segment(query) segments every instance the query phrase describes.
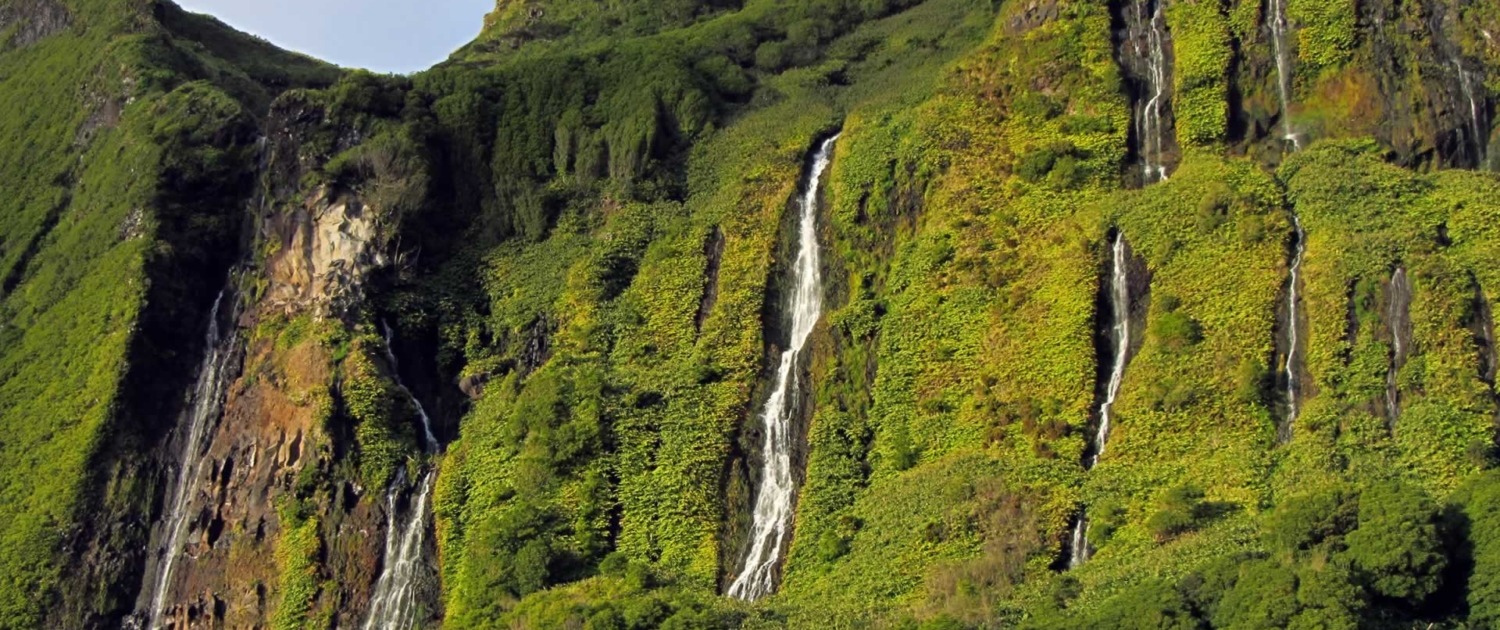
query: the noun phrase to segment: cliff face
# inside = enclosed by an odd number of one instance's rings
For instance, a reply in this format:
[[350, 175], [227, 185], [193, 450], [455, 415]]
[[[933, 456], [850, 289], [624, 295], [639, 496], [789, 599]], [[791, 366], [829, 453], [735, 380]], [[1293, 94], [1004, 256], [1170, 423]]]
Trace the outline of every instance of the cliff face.
[[[292, 98], [270, 112], [257, 194], [249, 205], [254, 226], [250, 260], [231, 276], [230, 299], [237, 303], [229, 325], [243, 342], [242, 356], [230, 360], [236, 374], [201, 451], [163, 452], [167, 471], [185, 467], [194, 472], [176, 492], [187, 492], [185, 530], [176, 552], [166, 549], [148, 564], [146, 584], [165, 579], [160, 614], [153, 622], [175, 628], [254, 627], [327, 617], [352, 626], [359, 622], [380, 562], [383, 488], [366, 488], [358, 478], [319, 481], [350, 455], [346, 436], [340, 433], [344, 416], [344, 360], [334, 354], [350, 352], [348, 338], [364, 304], [364, 288], [370, 273], [386, 264], [386, 241], [379, 236], [380, 209], [368, 206], [359, 193], [327, 184], [308, 185], [303, 178], [328, 159], [327, 149], [311, 148], [315, 136], [329, 132], [349, 138], [359, 132], [328, 119], [322, 109]], [[165, 548], [171, 517], [164, 508], [152, 548]], [[180, 553], [166, 579], [161, 575], [164, 553]], [[154, 603], [146, 597], [138, 605], [148, 611]], [[354, 351], [368, 354], [374, 349], [358, 344]]]
[[[1438, 622], [1480, 617], [1490, 560], [1453, 553], [1489, 540], [1451, 519], [1484, 520], [1497, 414], [1490, 312], [1500, 280], [1494, 177], [1487, 172], [1500, 11], [1492, 2], [1029, 1], [500, 2], [478, 40], [435, 69], [407, 78], [341, 71], [283, 52], [163, 2], [0, 1], [0, 112], [0, 154], [0, 267], [0, 537], [0, 627], [363, 627], [373, 600], [424, 627], [1107, 626], [1157, 604], [1201, 625], [1230, 627], [1245, 619]], [[719, 595], [745, 562], [756, 496], [765, 487], [762, 410], [788, 342], [791, 245], [814, 143], [842, 132], [815, 200], [823, 311], [790, 378], [790, 528], [775, 549], [775, 599], [736, 604]], [[1114, 235], [1129, 243], [1127, 329], [1112, 324], [1107, 273]], [[1285, 326], [1301, 332], [1300, 414], [1285, 419]], [[1294, 217], [1306, 233], [1297, 319], [1286, 317]], [[1388, 515], [1401, 512], [1411, 564], [1384, 562]], [[1310, 586], [1276, 597], [1252, 588], [1317, 581], [1355, 604], [1334, 606]], [[1113, 387], [1112, 342], [1125, 332], [1127, 358]], [[1303, 541], [1304, 510], [1333, 515]], [[1107, 449], [1096, 443], [1105, 397], [1111, 405]], [[1433, 593], [1469, 583], [1467, 607]], [[1257, 618], [1248, 601], [1286, 604]], [[224, 386], [204, 388], [207, 365]]]
[[[1487, 32], [1495, 32], [1494, 18], [1484, 6], [1435, 0], [1411, 3], [1365, 2], [1350, 10], [1288, 0], [1262, 8], [1239, 2], [1226, 13], [1224, 23], [1237, 51], [1229, 66], [1231, 126], [1243, 140], [1270, 138], [1278, 145], [1289, 120], [1291, 132], [1310, 140], [1321, 136], [1374, 137], [1396, 154], [1399, 162], [1413, 168], [1478, 167], [1486, 160], [1491, 130], [1487, 89], [1474, 90], [1486, 81], [1488, 60], [1497, 52]], [[1280, 6], [1287, 23], [1283, 40], [1290, 109], [1284, 112], [1276, 97], [1277, 67], [1269, 10]]]

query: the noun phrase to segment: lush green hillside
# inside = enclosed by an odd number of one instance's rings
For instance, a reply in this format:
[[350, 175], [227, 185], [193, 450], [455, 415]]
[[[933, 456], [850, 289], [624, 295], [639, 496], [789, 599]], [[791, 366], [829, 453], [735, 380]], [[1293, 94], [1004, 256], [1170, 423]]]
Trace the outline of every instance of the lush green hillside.
[[[1496, 352], [1491, 307], [1500, 291], [1500, 179], [1485, 169], [1500, 67], [1500, 9], [1488, 1], [1161, 0], [1168, 181], [1140, 187], [1149, 47], [1132, 38], [1154, 4], [1057, 0], [780, 0], [645, 2], [501, 0], [480, 37], [434, 69], [405, 78], [339, 71], [157, 1], [0, 0], [0, 395], [0, 627], [99, 628], [143, 611], [179, 451], [171, 435], [198, 363], [208, 308], [229, 273], [243, 355], [203, 456], [182, 565], [164, 594], [172, 623], [318, 628], [360, 626], [386, 559], [381, 537], [420, 494], [400, 487], [435, 466], [428, 579], [413, 585], [420, 628], [1493, 627], [1497, 622]], [[796, 210], [814, 145], [841, 132], [818, 199], [825, 300], [799, 396], [795, 519], [775, 595], [750, 604], [721, 596], [746, 555], [772, 371], [785, 344]], [[1131, 334], [1106, 449], [1093, 442], [1112, 367], [1112, 243], [1127, 243]], [[1288, 307], [1296, 221], [1307, 231], [1294, 310]], [[1089, 560], [1070, 568], [1073, 523], [1086, 511]], [[430, 415], [441, 449], [426, 453], [410, 391]], [[1278, 49], [1268, 12], [1283, 4], [1290, 31]], [[1288, 354], [1300, 394], [1288, 404]]]

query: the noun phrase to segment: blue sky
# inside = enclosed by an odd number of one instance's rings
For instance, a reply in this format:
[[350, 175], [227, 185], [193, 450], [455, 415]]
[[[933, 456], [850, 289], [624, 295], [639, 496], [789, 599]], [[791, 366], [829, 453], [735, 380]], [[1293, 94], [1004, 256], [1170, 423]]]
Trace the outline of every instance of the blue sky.
[[476, 36], [482, 27], [483, 16], [495, 7], [495, 0], [177, 0], [187, 10], [211, 14], [240, 30], [260, 36], [284, 48], [299, 51], [342, 66], [368, 69], [379, 72], [406, 73], [427, 69]]

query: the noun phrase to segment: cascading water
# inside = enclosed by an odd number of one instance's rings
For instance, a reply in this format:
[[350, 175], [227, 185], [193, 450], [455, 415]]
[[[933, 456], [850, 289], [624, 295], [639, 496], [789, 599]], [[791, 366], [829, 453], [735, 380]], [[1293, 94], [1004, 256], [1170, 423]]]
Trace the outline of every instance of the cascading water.
[[1143, 173], [1143, 183], [1148, 184], [1167, 180], [1165, 126], [1164, 108], [1168, 105], [1166, 95], [1168, 76], [1166, 52], [1166, 26], [1162, 0], [1136, 0], [1134, 7], [1137, 12], [1136, 22], [1145, 32], [1131, 35], [1136, 55], [1145, 62], [1145, 93], [1150, 95], [1138, 114], [1136, 122]]
[[1398, 375], [1405, 363], [1409, 350], [1406, 343], [1405, 337], [1409, 328], [1409, 311], [1411, 296], [1411, 290], [1406, 270], [1402, 267], [1397, 267], [1390, 282], [1388, 303], [1387, 322], [1391, 330], [1392, 342], [1392, 355], [1390, 368], [1388, 372], [1386, 402], [1388, 423], [1393, 429], [1400, 412], [1400, 400]]
[[1292, 73], [1287, 41], [1288, 26], [1285, 15], [1284, 0], [1268, 0], [1267, 9], [1268, 14], [1266, 20], [1270, 26], [1277, 73], [1277, 85], [1281, 108], [1281, 114], [1284, 132], [1284, 139], [1292, 144], [1295, 151], [1301, 148], [1300, 139], [1293, 126], [1290, 116], [1290, 100]]
[[[1287, 352], [1285, 367], [1287, 414], [1286, 421], [1279, 430], [1279, 439], [1284, 442], [1290, 439], [1292, 425], [1299, 414], [1299, 371], [1297, 365], [1300, 340], [1299, 336], [1300, 274], [1306, 248], [1306, 234], [1298, 216], [1293, 210], [1294, 235], [1288, 294], [1286, 335]], [[1278, 89], [1285, 140], [1289, 142], [1292, 151], [1301, 150], [1301, 144], [1290, 117], [1292, 63], [1287, 43], [1288, 25], [1285, 13], [1284, 0], [1268, 0], [1266, 20], [1270, 26], [1275, 56]]]
[[1469, 71], [1464, 68], [1460, 58], [1453, 56], [1450, 61], [1459, 79], [1461, 90], [1469, 105], [1468, 110], [1469, 127], [1468, 134], [1476, 165], [1482, 168], [1487, 166], [1487, 149], [1488, 139], [1485, 131], [1486, 123], [1485, 119], [1486, 115], [1485, 110], [1480, 104], [1473, 89], [1473, 80]]
[[[230, 334], [222, 335], [220, 327], [220, 312], [226, 298], [227, 289], [220, 292], [211, 311], [205, 339], [205, 354], [200, 365], [190, 401], [179, 424], [180, 454], [178, 460], [178, 471], [168, 503], [170, 507], [162, 524], [163, 543], [158, 552], [153, 580], [151, 584], [148, 627], [154, 630], [160, 628], [171, 578], [182, 551], [183, 538], [188, 529], [189, 513], [188, 506], [202, 481], [210, 435], [222, 412], [239, 338], [231, 316]], [[230, 294], [231, 312], [235, 309], [235, 297]]]
[[799, 236], [794, 269], [794, 290], [789, 296], [787, 307], [791, 314], [791, 334], [788, 347], [782, 352], [773, 390], [760, 413], [764, 424], [763, 461], [760, 486], [755, 499], [750, 545], [741, 571], [728, 589], [728, 596], [751, 602], [774, 591], [776, 573], [791, 525], [795, 489], [792, 470], [792, 427], [801, 385], [800, 379], [803, 351], [821, 312], [823, 292], [817, 234], [818, 194], [822, 176], [829, 165], [836, 140], [836, 135], [824, 141], [814, 157], [810, 178], [800, 200]]
[[393, 373], [397, 387], [411, 402], [418, 413], [421, 422], [426, 449], [430, 453], [436, 453], [439, 449], [439, 443], [432, 431], [430, 418], [418, 399], [404, 384], [399, 377], [398, 363], [393, 350], [393, 332], [389, 326], [382, 323], [385, 344], [383, 348], [384, 355]]
[[[1118, 396], [1128, 358], [1130, 338], [1130, 306], [1131, 300], [1128, 267], [1129, 262], [1127, 247], [1123, 233], [1117, 233], [1112, 249], [1111, 297], [1112, 323], [1111, 334], [1114, 345], [1111, 373], [1100, 408], [1100, 421], [1093, 445], [1093, 450], [1086, 464], [1087, 470], [1096, 466], [1105, 449], [1111, 428], [1112, 408]], [[1069, 567], [1076, 567], [1089, 559], [1091, 552], [1086, 542], [1087, 522], [1086, 515], [1081, 515], [1074, 526], [1069, 563]]]
[[1287, 347], [1286, 365], [1284, 369], [1286, 380], [1286, 398], [1288, 410], [1286, 422], [1282, 428], [1280, 438], [1283, 442], [1290, 438], [1291, 427], [1299, 413], [1299, 371], [1297, 367], [1299, 346], [1301, 341], [1299, 337], [1299, 315], [1301, 269], [1306, 249], [1306, 234], [1297, 215], [1293, 212], [1294, 232], [1294, 252], [1291, 264], [1288, 294]]
[[391, 521], [387, 528], [384, 552], [384, 566], [373, 593], [363, 629], [407, 630], [416, 624], [419, 610], [417, 584], [426, 567], [423, 562], [429, 507], [429, 497], [435, 473], [430, 469], [422, 473], [418, 481], [407, 519], [399, 520], [399, 498], [408, 489], [404, 470], [400, 471], [387, 492], [387, 512]]
[[1113, 248], [1111, 294], [1113, 323], [1112, 327], [1115, 344], [1113, 365], [1104, 400], [1100, 409], [1100, 423], [1095, 439], [1095, 448], [1089, 463], [1090, 467], [1096, 465], [1105, 448], [1111, 425], [1111, 412], [1121, 386], [1128, 356], [1130, 336], [1130, 291], [1128, 275], [1128, 254], [1123, 234], [1117, 234]]
[[[386, 497], [388, 522], [384, 549], [383, 568], [374, 588], [363, 630], [408, 630], [419, 620], [418, 583], [427, 568], [424, 560], [429, 510], [429, 497], [436, 472], [428, 466], [418, 478], [406, 518], [402, 520], [399, 502], [401, 496], [409, 490], [405, 470], [401, 470], [388, 488]], [[429, 417], [420, 401], [401, 381], [393, 346], [391, 329], [384, 325], [384, 352], [398, 388], [408, 399], [417, 412], [423, 427], [426, 452], [434, 454], [440, 452], [440, 444], [432, 431]]]

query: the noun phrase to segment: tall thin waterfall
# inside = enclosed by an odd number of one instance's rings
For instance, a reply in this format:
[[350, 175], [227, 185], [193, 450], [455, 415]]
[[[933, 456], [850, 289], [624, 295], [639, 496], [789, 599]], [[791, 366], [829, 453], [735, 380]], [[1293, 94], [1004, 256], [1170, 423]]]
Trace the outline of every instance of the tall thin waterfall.
[[[204, 343], [205, 347], [190, 402], [178, 424], [179, 455], [177, 475], [168, 500], [169, 509], [162, 524], [163, 543], [157, 552], [155, 578], [151, 585], [148, 627], [154, 630], [161, 627], [163, 613], [172, 575], [181, 554], [190, 514], [188, 506], [203, 480], [210, 435], [221, 416], [238, 343], [237, 329], [231, 321], [229, 334], [223, 335], [220, 328], [220, 312], [226, 297], [227, 289], [220, 292], [211, 311]], [[230, 294], [231, 310], [235, 308], [235, 297]]]
[[1397, 267], [1390, 282], [1388, 301], [1387, 323], [1391, 330], [1392, 342], [1392, 358], [1387, 380], [1386, 402], [1388, 423], [1393, 428], [1400, 412], [1398, 373], [1405, 363], [1409, 352], [1404, 339], [1409, 327], [1409, 308], [1411, 297], [1411, 289], [1406, 270], [1402, 267]]
[[1469, 127], [1468, 133], [1475, 160], [1476, 166], [1483, 168], [1487, 166], [1487, 150], [1488, 138], [1486, 132], [1485, 110], [1476, 97], [1473, 87], [1473, 80], [1469, 71], [1464, 68], [1461, 59], [1456, 56], [1452, 56], [1451, 63], [1459, 79], [1461, 90], [1469, 105], [1468, 110]]
[[[1123, 233], [1117, 233], [1112, 250], [1112, 272], [1111, 276], [1112, 336], [1115, 343], [1110, 376], [1100, 408], [1100, 420], [1093, 444], [1093, 451], [1088, 460], [1086, 468], [1091, 469], [1096, 466], [1105, 449], [1111, 428], [1112, 408], [1117, 399], [1127, 362], [1131, 335], [1130, 324], [1130, 304], [1131, 300], [1128, 269], [1128, 253]], [[1086, 561], [1092, 553], [1087, 544], [1086, 535], [1088, 525], [1086, 516], [1080, 516], [1074, 527], [1069, 565], [1074, 568]]]
[[412, 403], [419, 415], [421, 421], [426, 449], [428, 453], [437, 453], [439, 449], [439, 443], [431, 428], [431, 420], [420, 402], [400, 379], [398, 363], [393, 350], [393, 331], [388, 325], [382, 323], [384, 341], [383, 352], [392, 371], [397, 387], [408, 400]]
[[1285, 372], [1287, 386], [1286, 397], [1288, 408], [1287, 420], [1281, 431], [1280, 438], [1284, 441], [1289, 440], [1292, 424], [1299, 416], [1299, 371], [1297, 365], [1301, 341], [1299, 337], [1299, 316], [1301, 269], [1306, 249], [1306, 234], [1300, 222], [1300, 217], [1293, 212], [1292, 216], [1294, 224], [1294, 252], [1291, 265], [1288, 295], [1287, 348]]
[[[436, 473], [429, 465], [418, 478], [406, 518], [402, 520], [399, 499], [409, 489], [405, 469], [400, 471], [387, 490], [386, 496], [388, 523], [386, 534], [382, 570], [374, 588], [363, 630], [409, 630], [418, 620], [418, 582], [426, 568], [424, 557], [430, 509], [429, 498]], [[392, 349], [392, 331], [384, 325], [384, 351], [398, 389], [407, 397], [419, 415], [423, 428], [426, 452], [435, 454], [440, 451], [440, 445], [432, 431], [429, 417], [420, 401], [401, 381], [396, 358]]]
[[1141, 37], [1132, 37], [1138, 55], [1146, 62], [1146, 89], [1150, 96], [1136, 120], [1143, 171], [1143, 182], [1147, 184], [1166, 180], [1168, 176], [1165, 162], [1166, 144], [1165, 136], [1167, 132], [1163, 111], [1167, 105], [1165, 93], [1167, 89], [1166, 28], [1163, 4], [1165, 0], [1137, 0], [1134, 5], [1138, 23], [1145, 28], [1144, 43]]
[[788, 347], [782, 353], [773, 390], [760, 413], [764, 424], [763, 463], [754, 509], [750, 545], [742, 570], [728, 589], [728, 595], [749, 602], [774, 592], [776, 573], [791, 525], [795, 492], [792, 467], [792, 427], [801, 385], [801, 367], [804, 348], [821, 313], [823, 291], [817, 235], [818, 194], [822, 177], [830, 162], [837, 135], [822, 142], [814, 158], [811, 175], [800, 201], [799, 237], [794, 269], [794, 291], [790, 293], [787, 306], [791, 314], [791, 334]]
[[1290, 53], [1287, 42], [1288, 26], [1285, 14], [1284, 0], [1268, 0], [1266, 21], [1270, 24], [1277, 74], [1277, 85], [1281, 108], [1281, 114], [1284, 132], [1284, 140], [1291, 142], [1294, 149], [1301, 149], [1300, 140], [1293, 126], [1290, 115], [1290, 99], [1292, 75]]
[[372, 596], [364, 630], [408, 630], [418, 622], [417, 583], [424, 570], [423, 557], [428, 526], [429, 498], [435, 473], [430, 468], [422, 473], [417, 482], [408, 517], [404, 520], [399, 519], [399, 498], [408, 488], [404, 468], [389, 487], [386, 498], [388, 515], [391, 521], [387, 529], [384, 550], [384, 566]]
[[[1290, 439], [1292, 426], [1299, 414], [1300, 373], [1297, 366], [1299, 349], [1300, 285], [1301, 268], [1306, 250], [1306, 235], [1298, 215], [1293, 210], [1294, 236], [1287, 303], [1288, 319], [1286, 329], [1287, 354], [1284, 369], [1286, 384], [1287, 417], [1279, 432], [1278, 438], [1284, 442]], [[1290, 142], [1292, 151], [1301, 150], [1301, 140], [1292, 123], [1290, 114], [1292, 71], [1292, 62], [1287, 42], [1288, 28], [1285, 12], [1285, 0], [1268, 0], [1266, 20], [1270, 26], [1277, 70], [1277, 83], [1285, 140]]]

